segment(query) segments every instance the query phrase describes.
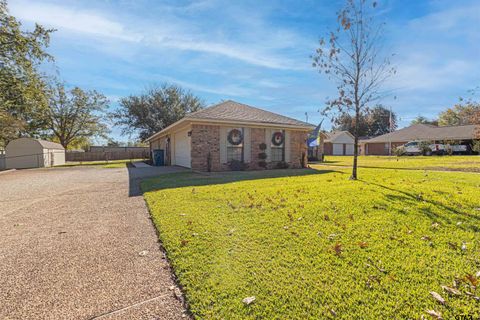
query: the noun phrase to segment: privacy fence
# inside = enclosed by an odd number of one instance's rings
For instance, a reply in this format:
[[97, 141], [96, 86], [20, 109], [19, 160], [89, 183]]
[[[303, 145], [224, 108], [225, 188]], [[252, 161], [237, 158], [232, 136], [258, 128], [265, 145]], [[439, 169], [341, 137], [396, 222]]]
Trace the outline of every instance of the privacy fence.
[[143, 149], [141, 150], [119, 151], [107, 152], [66, 152], [66, 161], [78, 162], [91, 161], [102, 161], [117, 160], [140, 159], [146, 159], [150, 158], [150, 154], [148, 150]]

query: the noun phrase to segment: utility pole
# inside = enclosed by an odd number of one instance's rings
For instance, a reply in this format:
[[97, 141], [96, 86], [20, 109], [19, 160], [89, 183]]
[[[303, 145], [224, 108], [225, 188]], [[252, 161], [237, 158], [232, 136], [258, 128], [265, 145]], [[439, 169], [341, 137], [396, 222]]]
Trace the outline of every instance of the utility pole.
[[392, 144], [391, 140], [392, 124], [392, 108], [390, 105], [389, 112], [390, 110], [389, 115], [389, 154], [391, 157], [392, 153]]
[[305, 112], [306, 119], [306, 123], [308, 123], [308, 114], [309, 113]]

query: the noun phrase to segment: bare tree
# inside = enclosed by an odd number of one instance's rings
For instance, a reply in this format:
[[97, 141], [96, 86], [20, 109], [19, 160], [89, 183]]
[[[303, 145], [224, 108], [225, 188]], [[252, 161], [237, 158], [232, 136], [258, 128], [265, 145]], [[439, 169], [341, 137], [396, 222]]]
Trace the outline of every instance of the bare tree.
[[378, 100], [382, 97], [381, 87], [389, 77], [395, 73], [395, 69], [391, 65], [389, 59], [382, 55], [382, 40], [384, 29], [384, 23], [376, 23], [375, 18], [375, 9], [378, 3], [364, 0], [347, 0], [345, 6], [337, 14], [338, 28], [330, 33], [327, 40], [320, 39], [318, 48], [312, 58], [314, 67], [328, 76], [330, 80], [335, 81], [338, 91], [338, 97], [332, 100], [327, 101], [327, 105], [323, 111], [327, 113], [335, 110], [339, 114], [352, 113], [355, 118], [354, 137], [354, 155], [352, 173], [350, 179], [357, 180], [357, 167], [359, 126], [361, 115], [367, 111], [369, 105]]

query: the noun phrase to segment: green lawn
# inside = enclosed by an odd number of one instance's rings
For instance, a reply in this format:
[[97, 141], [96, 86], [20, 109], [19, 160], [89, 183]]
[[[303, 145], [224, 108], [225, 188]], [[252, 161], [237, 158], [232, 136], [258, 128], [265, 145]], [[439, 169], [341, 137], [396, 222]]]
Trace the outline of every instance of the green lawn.
[[[405, 156], [401, 157], [393, 156], [360, 156], [358, 161], [360, 167], [384, 168], [405, 169], [418, 169], [441, 170], [463, 171], [480, 172], [480, 156], [455, 156]], [[347, 166], [351, 166], [353, 161], [353, 156], [326, 156], [324, 165]]]
[[126, 167], [126, 164], [131, 162], [138, 161], [142, 161], [145, 159], [128, 159], [124, 160], [119, 160], [99, 161], [95, 161], [73, 162], [68, 162], [64, 165], [56, 166], [59, 167], [63, 167], [82, 166], [102, 166], [102, 168], [121, 168]]
[[[480, 175], [474, 173], [407, 170], [359, 169], [359, 181], [348, 181], [349, 169], [324, 167], [319, 170], [283, 170], [202, 175], [194, 173], [177, 173], [145, 181], [142, 185], [144, 195], [174, 271], [185, 292], [191, 311], [196, 318], [233, 319], [313, 319], [332, 318], [345, 319], [359, 318], [368, 319], [419, 318], [430, 310], [441, 313], [445, 319], [464, 314], [480, 317], [480, 303], [465, 292], [480, 296], [480, 200]], [[454, 287], [454, 282], [461, 294], [457, 296], [446, 293], [441, 286]], [[430, 291], [437, 292], [447, 301], [443, 306], [431, 296]], [[241, 300], [252, 295], [257, 298], [251, 305], [245, 305]]]

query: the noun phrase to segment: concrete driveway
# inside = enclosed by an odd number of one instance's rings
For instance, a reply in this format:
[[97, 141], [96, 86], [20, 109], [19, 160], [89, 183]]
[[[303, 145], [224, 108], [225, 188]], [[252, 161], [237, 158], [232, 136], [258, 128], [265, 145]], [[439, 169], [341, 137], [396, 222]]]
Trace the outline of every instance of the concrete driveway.
[[182, 305], [172, 289], [174, 285], [168, 263], [163, 256], [157, 236], [137, 184], [140, 178], [181, 169], [129, 169], [109, 169], [90, 167], [65, 168], [25, 170], [0, 174], [0, 319], [179, 319], [186, 316]]

